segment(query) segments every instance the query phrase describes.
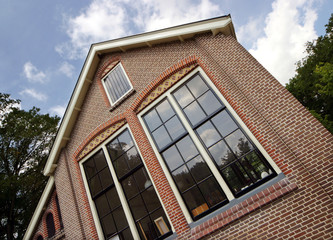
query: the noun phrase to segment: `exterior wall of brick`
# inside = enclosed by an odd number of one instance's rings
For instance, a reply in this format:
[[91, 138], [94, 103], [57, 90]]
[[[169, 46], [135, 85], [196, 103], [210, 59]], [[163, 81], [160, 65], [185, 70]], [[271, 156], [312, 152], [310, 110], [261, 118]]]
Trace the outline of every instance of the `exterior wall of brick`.
[[57, 193], [55, 189], [50, 198], [48, 203], [42, 216], [39, 224], [33, 237], [33, 240], [37, 240], [38, 236], [42, 236], [44, 240], [49, 238], [47, 228], [46, 218], [49, 213], [52, 213], [54, 221], [55, 229], [55, 235], [51, 238], [54, 239], [63, 239], [64, 237], [64, 232], [62, 226], [61, 228], [60, 218], [56, 203], [56, 197]]
[[[103, 129], [121, 119], [125, 119], [129, 126], [159, 193], [168, 215], [179, 239], [225, 239], [302, 238], [333, 238], [332, 219], [332, 183], [332, 151], [333, 136], [276, 80], [233, 38], [220, 34], [215, 36], [203, 34], [184, 42], [175, 42], [110, 54], [101, 56], [100, 64], [88, 91], [75, 126], [67, 145], [63, 150], [55, 174], [55, 181], [67, 239], [97, 239], [97, 234], [77, 158], [80, 149]], [[227, 210], [192, 228], [188, 225], [172, 190], [135, 113], [135, 108], [151, 89], [173, 70], [181, 69], [185, 59], [190, 59], [200, 65], [249, 129], [285, 175], [286, 178]], [[135, 91], [118, 106], [110, 111], [110, 106], [100, 82], [110, 64], [121, 61]], [[35, 233], [42, 232], [42, 223]]]

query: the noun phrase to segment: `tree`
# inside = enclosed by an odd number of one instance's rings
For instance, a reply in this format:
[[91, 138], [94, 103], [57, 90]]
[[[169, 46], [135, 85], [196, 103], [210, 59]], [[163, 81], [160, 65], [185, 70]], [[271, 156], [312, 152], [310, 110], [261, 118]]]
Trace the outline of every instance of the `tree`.
[[48, 153], [56, 133], [59, 118], [39, 113], [39, 109], [34, 107], [27, 111], [19, 109], [20, 100], [11, 99], [9, 94], [0, 93], [0, 239], [21, 239], [31, 218], [47, 180], [42, 173], [42, 169], [48, 156]]
[[316, 41], [307, 43], [306, 51], [308, 55], [305, 59], [299, 62], [295, 75], [285, 87], [314, 115], [332, 134], [333, 132], [333, 15], [332, 13], [329, 22], [326, 26], [326, 35], [318, 37]]

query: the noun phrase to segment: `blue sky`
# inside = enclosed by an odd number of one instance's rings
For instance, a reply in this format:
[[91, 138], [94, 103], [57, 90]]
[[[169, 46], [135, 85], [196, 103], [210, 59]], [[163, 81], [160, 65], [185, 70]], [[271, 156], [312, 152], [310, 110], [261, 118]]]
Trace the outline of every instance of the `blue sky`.
[[22, 99], [21, 107], [28, 110], [33, 106], [41, 108], [41, 112], [62, 116], [69, 100], [91, 44], [97, 42], [177, 25], [223, 15], [231, 14], [239, 42], [284, 85], [295, 73], [295, 63], [305, 56], [305, 42], [313, 40], [325, 33], [325, 26], [333, 10], [333, 2], [329, 0], [197, 0], [84, 0], [77, 1], [59, 0], [51, 1], [43, 0], [0, 0], [1, 7], [0, 12], [0, 92], [11, 94], [12, 98]]

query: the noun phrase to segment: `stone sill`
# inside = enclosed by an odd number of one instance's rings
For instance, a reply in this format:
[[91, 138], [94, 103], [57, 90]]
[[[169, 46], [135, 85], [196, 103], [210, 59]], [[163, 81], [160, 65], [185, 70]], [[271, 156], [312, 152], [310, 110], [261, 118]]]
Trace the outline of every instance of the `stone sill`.
[[277, 199], [282, 197], [295, 190], [299, 187], [294, 183], [290, 183], [288, 179], [284, 178], [278, 182], [238, 204], [219, 214], [215, 216], [209, 220], [191, 229], [191, 240], [199, 239], [235, 221], [248, 214], [253, 212]]

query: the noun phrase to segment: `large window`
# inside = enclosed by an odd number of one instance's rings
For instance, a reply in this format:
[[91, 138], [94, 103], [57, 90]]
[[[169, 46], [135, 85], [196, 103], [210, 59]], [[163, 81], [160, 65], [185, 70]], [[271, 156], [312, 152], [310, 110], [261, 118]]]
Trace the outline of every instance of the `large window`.
[[[234, 198], [242, 195], [277, 175], [257, 148], [236, 122], [226, 107], [209, 86], [199, 73], [170, 93], [160, 102], [143, 115], [143, 119], [159, 153], [164, 161], [185, 204], [194, 220], [198, 219], [218, 207], [228, 202], [225, 192], [228, 191], [232, 193]], [[216, 181], [217, 177], [222, 177], [225, 183]]]
[[110, 72], [103, 80], [103, 84], [106, 90], [108, 97], [111, 102], [112, 106], [113, 105], [129, 92], [132, 88], [132, 87], [128, 78], [121, 64], [119, 63], [118, 65], [113, 68]]
[[[171, 234], [171, 227], [165, 214], [154, 188], [128, 130], [124, 130], [106, 146], [107, 152], [99, 151], [92, 157], [83, 163], [92, 199], [94, 201], [105, 237], [109, 239], [131, 239], [135, 238], [129, 226], [129, 221], [135, 224], [135, 230], [142, 239], [158, 239], [163, 238]], [[130, 220], [124, 215], [127, 208], [130, 212]], [[112, 162], [108, 165], [105, 153]], [[111, 176], [110, 165], [116, 174]]]

